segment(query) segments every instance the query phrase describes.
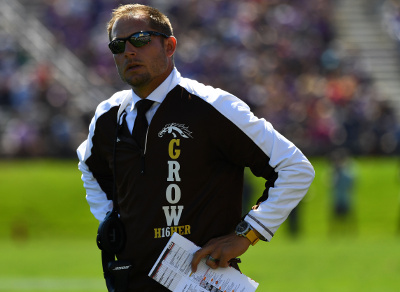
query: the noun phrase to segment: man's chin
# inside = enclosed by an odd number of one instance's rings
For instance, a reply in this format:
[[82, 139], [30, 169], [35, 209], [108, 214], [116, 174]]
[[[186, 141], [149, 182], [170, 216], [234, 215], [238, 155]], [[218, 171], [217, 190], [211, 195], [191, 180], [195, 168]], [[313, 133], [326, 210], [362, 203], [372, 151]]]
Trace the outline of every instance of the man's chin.
[[144, 76], [139, 76], [135, 75], [137, 76], [125, 76], [125, 78], [123, 80], [124, 82], [133, 87], [139, 87], [143, 86], [148, 83], [148, 78], [147, 78]]

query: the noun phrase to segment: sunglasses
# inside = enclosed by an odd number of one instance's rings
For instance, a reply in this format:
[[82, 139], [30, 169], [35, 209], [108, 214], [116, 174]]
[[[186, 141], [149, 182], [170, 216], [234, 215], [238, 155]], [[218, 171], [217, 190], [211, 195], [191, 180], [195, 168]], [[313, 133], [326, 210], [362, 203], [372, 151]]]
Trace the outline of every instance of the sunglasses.
[[126, 41], [129, 41], [133, 46], [138, 48], [139, 47], [145, 46], [146, 44], [150, 43], [152, 35], [157, 36], [162, 36], [166, 38], [170, 37], [169, 36], [163, 33], [152, 31], [140, 31], [142, 32], [137, 32], [128, 37], [124, 38], [116, 39], [110, 42], [108, 45], [110, 49], [113, 54], [119, 54], [124, 52], [125, 50]]

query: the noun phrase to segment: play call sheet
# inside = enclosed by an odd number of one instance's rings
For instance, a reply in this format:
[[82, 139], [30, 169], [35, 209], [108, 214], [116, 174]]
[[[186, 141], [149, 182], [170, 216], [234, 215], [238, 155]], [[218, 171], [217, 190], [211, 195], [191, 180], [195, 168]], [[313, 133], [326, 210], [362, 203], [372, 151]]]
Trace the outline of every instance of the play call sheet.
[[205, 258], [200, 262], [196, 273], [192, 273], [190, 264], [194, 253], [200, 248], [190, 241], [177, 233], [174, 233], [151, 270], [149, 276], [173, 292], [204, 292], [208, 291], [215, 292], [251, 292], [257, 290], [258, 283], [249, 278], [232, 267], [224, 268], [212, 269], [205, 264]]

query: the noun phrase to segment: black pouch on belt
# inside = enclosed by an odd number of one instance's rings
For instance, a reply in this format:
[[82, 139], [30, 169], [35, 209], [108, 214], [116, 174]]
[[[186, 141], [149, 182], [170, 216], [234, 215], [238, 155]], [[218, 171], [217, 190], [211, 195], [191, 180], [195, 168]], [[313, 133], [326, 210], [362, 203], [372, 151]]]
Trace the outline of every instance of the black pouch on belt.
[[129, 272], [132, 268], [132, 263], [125, 261], [116, 261], [115, 258], [117, 253], [121, 252], [125, 245], [126, 239], [125, 230], [122, 221], [120, 220], [117, 212], [114, 210], [108, 213], [98, 229], [97, 236], [97, 244], [102, 253], [102, 261], [104, 277], [105, 279], [107, 288], [109, 292], [126, 292], [128, 288], [129, 276]]

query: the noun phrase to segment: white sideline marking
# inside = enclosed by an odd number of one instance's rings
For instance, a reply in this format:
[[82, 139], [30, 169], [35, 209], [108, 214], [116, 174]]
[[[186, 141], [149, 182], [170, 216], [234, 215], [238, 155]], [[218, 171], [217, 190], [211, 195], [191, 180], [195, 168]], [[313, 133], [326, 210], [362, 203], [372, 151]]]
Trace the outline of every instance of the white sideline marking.
[[104, 279], [91, 278], [83, 279], [75, 278], [71, 279], [67, 278], [0, 278], [0, 291], [30, 291], [34, 290], [47, 291], [87, 291], [104, 290], [106, 286]]

